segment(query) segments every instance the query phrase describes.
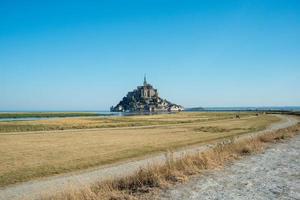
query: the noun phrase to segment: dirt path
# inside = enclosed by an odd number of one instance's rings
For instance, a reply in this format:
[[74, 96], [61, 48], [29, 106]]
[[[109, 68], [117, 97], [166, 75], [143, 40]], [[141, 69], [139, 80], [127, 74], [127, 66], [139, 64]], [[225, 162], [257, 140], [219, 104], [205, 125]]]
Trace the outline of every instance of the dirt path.
[[[73, 173], [32, 181], [6, 187], [0, 189], [0, 200], [21, 199], [34, 199], [38, 198], [42, 194], [50, 194], [55, 192], [64, 190], [70, 187], [80, 187], [88, 185], [100, 180], [103, 180], [122, 176], [129, 175], [133, 173], [142, 167], [146, 167], [148, 165], [152, 163], [161, 163], [165, 161], [165, 154], [160, 154], [158, 155], [152, 156], [141, 160], [133, 161], [112, 166], [108, 166], [99, 168], [92, 171], [84, 171], [77, 173]], [[267, 128], [267, 130], [245, 135], [246, 138], [248, 135], [259, 134], [287, 127], [296, 124], [297, 120], [293, 117], [289, 116], [279, 116], [282, 118], [281, 122], [274, 124]], [[204, 145], [196, 147], [191, 147], [184, 149], [178, 151], [174, 153], [174, 157], [180, 157], [184, 153], [197, 152], [202, 151], [210, 147], [212, 145]]]
[[275, 144], [264, 153], [249, 157], [235, 163], [231, 166], [221, 171], [212, 171], [193, 179], [184, 185], [179, 185], [174, 188], [163, 193], [159, 199], [165, 200], [169, 199], [176, 200], [221, 199], [238, 199], [242, 200], [257, 199], [300, 199], [300, 134], [294, 138], [283, 143]]

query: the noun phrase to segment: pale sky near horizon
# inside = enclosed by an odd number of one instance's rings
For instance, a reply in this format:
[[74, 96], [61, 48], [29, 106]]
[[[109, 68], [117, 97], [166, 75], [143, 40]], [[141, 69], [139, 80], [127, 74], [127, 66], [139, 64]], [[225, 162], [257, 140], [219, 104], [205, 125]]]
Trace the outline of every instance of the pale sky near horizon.
[[110, 106], [117, 104], [126, 93], [141, 85], [145, 72], [149, 82], [157, 89], [162, 97], [186, 107], [201, 106], [300, 106], [300, 0], [262, 0], [194, 1], [151, 0], [69, 1], [16, 1], [0, 0], [0, 110], [108, 110]]

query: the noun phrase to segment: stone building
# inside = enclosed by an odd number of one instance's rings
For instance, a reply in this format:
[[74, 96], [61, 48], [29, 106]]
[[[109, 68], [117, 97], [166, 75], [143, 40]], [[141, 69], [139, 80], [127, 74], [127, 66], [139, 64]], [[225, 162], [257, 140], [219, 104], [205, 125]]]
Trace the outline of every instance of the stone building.
[[184, 109], [181, 105], [174, 104], [166, 100], [159, 97], [157, 89], [154, 88], [151, 84], [147, 83], [146, 77], [144, 77], [144, 82], [142, 86], [139, 86], [134, 90], [128, 93], [116, 106], [112, 106], [111, 109], [112, 112], [150, 112], [171, 111], [181, 111]]
[[157, 98], [158, 97], [158, 93], [156, 88], [155, 90], [152, 85], [148, 84], [146, 80], [146, 77], [144, 77], [144, 81], [143, 86], [139, 86], [137, 89], [141, 94], [141, 98], [149, 99], [153, 98]]

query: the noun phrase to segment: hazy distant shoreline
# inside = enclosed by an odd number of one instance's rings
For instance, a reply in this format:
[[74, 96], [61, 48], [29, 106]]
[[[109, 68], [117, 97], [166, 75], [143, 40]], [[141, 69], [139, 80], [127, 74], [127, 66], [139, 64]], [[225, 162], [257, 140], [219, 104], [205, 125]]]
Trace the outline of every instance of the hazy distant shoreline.
[[[99, 111], [0, 111], [0, 121], [24, 121], [39, 120], [60, 118], [81, 117], [115, 117], [145, 115], [162, 114], [166, 114], [170, 112], [139, 113], [121, 112]], [[185, 112], [300, 112], [300, 106], [285, 106], [283, 107], [202, 107], [186, 108]]]
[[[187, 112], [191, 109], [200, 108], [202, 109], [197, 111], [257, 111], [265, 110], [276, 111], [280, 111], [278, 110], [287, 111], [300, 111], [300, 106], [261, 106], [255, 107], [250, 106], [248, 107], [194, 107], [186, 108]], [[38, 112], [42, 113], [46, 112], [51, 113], [94, 113], [103, 114], [112, 113], [108, 110], [0, 110], [0, 113], [38, 113]]]

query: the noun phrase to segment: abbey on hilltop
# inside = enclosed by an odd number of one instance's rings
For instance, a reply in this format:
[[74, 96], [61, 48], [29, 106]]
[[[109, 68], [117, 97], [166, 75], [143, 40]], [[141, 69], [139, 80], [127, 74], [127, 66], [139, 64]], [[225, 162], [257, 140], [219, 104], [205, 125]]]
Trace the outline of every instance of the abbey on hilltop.
[[116, 106], [112, 106], [111, 109], [112, 112], [146, 112], [175, 111], [181, 111], [185, 109], [181, 106], [176, 104], [174, 104], [166, 100], [159, 97], [157, 89], [153, 88], [152, 84], [148, 84], [146, 80], [146, 76], [145, 75], [143, 86], [139, 86], [134, 90], [128, 93]]

